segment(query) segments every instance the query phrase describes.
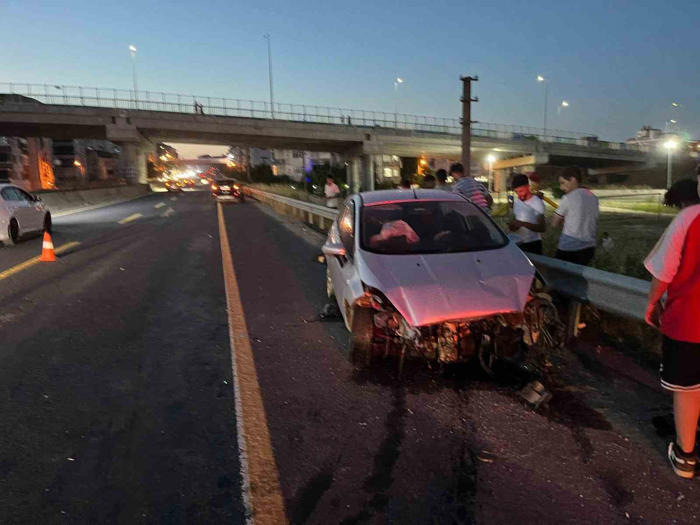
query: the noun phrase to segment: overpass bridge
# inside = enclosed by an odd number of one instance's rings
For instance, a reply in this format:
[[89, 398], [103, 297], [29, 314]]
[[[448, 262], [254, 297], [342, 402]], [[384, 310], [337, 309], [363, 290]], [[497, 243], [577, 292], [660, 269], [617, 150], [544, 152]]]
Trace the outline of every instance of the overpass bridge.
[[[135, 178], [145, 182], [146, 173], [145, 152], [159, 142], [183, 142], [230, 145], [241, 144], [265, 148], [336, 152], [347, 158], [353, 188], [374, 188], [374, 155], [420, 156], [459, 159], [461, 154], [461, 124], [457, 119], [306, 105], [276, 103], [273, 109], [268, 102], [156, 92], [39, 84], [0, 83], [0, 93], [11, 94], [0, 97], [0, 130], [3, 135], [46, 136], [58, 139], [87, 138], [111, 140], [122, 147], [124, 168]], [[651, 160], [650, 155], [634, 145], [599, 140], [587, 134], [535, 128], [474, 122], [472, 126], [472, 149], [475, 159], [484, 160], [488, 153], [495, 151], [500, 159], [493, 166], [494, 170], [523, 166], [576, 164], [592, 168], [616, 166], [638, 166]]]

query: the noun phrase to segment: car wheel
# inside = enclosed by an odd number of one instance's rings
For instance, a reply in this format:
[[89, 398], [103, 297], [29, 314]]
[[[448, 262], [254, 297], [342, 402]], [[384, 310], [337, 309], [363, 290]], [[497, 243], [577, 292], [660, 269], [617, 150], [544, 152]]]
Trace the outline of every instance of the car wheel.
[[48, 233], [52, 233], [52, 219], [50, 213], [45, 214], [44, 223], [44, 231]]
[[8, 226], [8, 239], [7, 241], [8, 245], [15, 245], [19, 240], [19, 226], [15, 218], [11, 220]]
[[335, 299], [335, 295], [333, 285], [332, 279], [328, 266], [326, 266], [326, 290], [328, 299]]
[[352, 328], [350, 336], [350, 347], [349, 354], [350, 360], [358, 369], [365, 369], [371, 366], [373, 358], [373, 339], [374, 323], [373, 319], [374, 313], [370, 308], [354, 308], [352, 319]]

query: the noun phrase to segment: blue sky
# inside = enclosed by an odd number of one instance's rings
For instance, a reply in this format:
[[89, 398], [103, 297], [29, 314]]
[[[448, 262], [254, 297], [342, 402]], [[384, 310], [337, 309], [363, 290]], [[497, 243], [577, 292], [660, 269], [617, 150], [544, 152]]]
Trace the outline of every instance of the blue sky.
[[[6, 81], [130, 88], [131, 74], [128, 44], [138, 47], [137, 63], [140, 89], [262, 100], [268, 97], [266, 44], [262, 34], [272, 34], [275, 101], [394, 111], [393, 79], [402, 76], [398, 102], [400, 112], [447, 117], [459, 117], [460, 73], [480, 76], [474, 91], [481, 101], [474, 107], [474, 118], [479, 121], [542, 126], [543, 87], [534, 80], [539, 73], [550, 79], [550, 128], [590, 132], [607, 139], [625, 140], [645, 123], [663, 128], [665, 121], [673, 118], [695, 138], [700, 138], [700, 78], [698, 34], [700, 3], [696, 0], [653, 1], [649, 0], [569, 1], [530, 0], [472, 1], [443, 0], [431, 1], [260, 1], [202, 0], [197, 2], [165, 1], [0, 0], [0, 81]], [[571, 105], [558, 116], [555, 106], [565, 98]], [[681, 109], [671, 109], [672, 101], [681, 102]]]

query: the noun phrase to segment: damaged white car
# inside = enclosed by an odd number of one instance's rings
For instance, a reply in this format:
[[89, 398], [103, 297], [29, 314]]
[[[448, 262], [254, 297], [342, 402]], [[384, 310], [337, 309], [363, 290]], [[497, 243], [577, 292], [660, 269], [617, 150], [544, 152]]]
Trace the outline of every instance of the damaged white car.
[[487, 214], [468, 200], [456, 194], [435, 190], [390, 190], [356, 194], [347, 199], [334, 222], [322, 249], [327, 263], [327, 292], [330, 299], [334, 297], [350, 333], [350, 358], [357, 367], [367, 367], [379, 359], [396, 355], [400, 373], [405, 357], [419, 357], [438, 363], [452, 363], [477, 358], [486, 372], [493, 373], [495, 364], [501, 359], [522, 361], [528, 353], [557, 348], [562, 344], [563, 329], [554, 306], [531, 262], [506, 236]]

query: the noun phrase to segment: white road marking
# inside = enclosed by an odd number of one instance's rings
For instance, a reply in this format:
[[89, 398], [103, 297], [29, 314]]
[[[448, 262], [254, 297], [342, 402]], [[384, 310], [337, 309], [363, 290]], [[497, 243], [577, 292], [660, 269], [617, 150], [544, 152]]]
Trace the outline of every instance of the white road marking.
[[162, 207], [166, 205], [164, 204], [166, 203], [160, 202], [153, 207], [157, 209]]

